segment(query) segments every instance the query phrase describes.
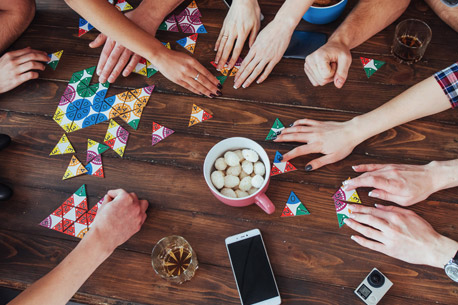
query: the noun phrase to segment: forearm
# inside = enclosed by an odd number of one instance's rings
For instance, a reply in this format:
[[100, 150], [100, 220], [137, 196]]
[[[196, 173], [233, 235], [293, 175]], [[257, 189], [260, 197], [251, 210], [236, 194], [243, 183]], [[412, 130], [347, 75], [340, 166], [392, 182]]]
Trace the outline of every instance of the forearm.
[[98, 240], [97, 232], [91, 230], [81, 241], [71, 253], [54, 269], [23, 292], [10, 303], [10, 305], [45, 304], [49, 305], [58, 304], [66, 304], [69, 300], [104, 260], [109, 257], [113, 250], [108, 248]]
[[143, 0], [140, 4], [136, 9], [147, 13], [148, 18], [150, 19], [152, 23], [159, 25], [165, 18], [169, 14], [184, 0], [170, 0], [166, 1], [162, 0]]
[[292, 34], [297, 25], [300, 21], [302, 17], [312, 4], [313, 4], [314, 0], [286, 0], [281, 7], [275, 16], [274, 21], [282, 24], [289, 33]]
[[159, 41], [136, 25], [127, 18], [113, 6], [104, 0], [66, 0], [67, 4], [101, 32], [121, 44], [127, 47], [132, 51], [146, 58], [155, 64], [161, 60], [160, 57], [164, 48]]
[[432, 76], [410, 88], [388, 102], [374, 110], [368, 113], [359, 116], [349, 121], [356, 132], [355, 134], [358, 138], [359, 143], [371, 137], [389, 129], [413, 120], [438, 113], [452, 107], [449, 100], [433, 76]]
[[0, 1], [0, 24], [1, 28], [0, 33], [0, 52], [2, 52], [6, 49], [24, 32], [31, 22], [35, 14], [35, 0], [16, 0], [14, 1]]
[[443, 268], [447, 264], [450, 259], [454, 257], [454, 256], [458, 250], [458, 242], [455, 241], [445, 236], [439, 235], [434, 244], [432, 245], [428, 245], [430, 251], [426, 251], [426, 255], [428, 255], [428, 265], [439, 268]]
[[456, 31], [458, 32], [458, 6], [454, 7], [449, 7], [446, 5], [440, 0], [425, 0], [434, 12], [446, 23], [452, 28]]
[[405, 10], [409, 4], [411, 0], [361, 0], [334, 33], [330, 36], [329, 41], [336, 41], [345, 44], [350, 50], [361, 44], [396, 20]]
[[424, 166], [428, 171], [431, 178], [432, 183], [434, 192], [458, 186], [458, 159], [453, 160], [443, 161], [433, 161]]

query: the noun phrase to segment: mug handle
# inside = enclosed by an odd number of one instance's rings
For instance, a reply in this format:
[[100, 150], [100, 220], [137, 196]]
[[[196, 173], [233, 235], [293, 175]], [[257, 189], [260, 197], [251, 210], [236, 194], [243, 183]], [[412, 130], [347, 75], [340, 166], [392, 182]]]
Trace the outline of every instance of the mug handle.
[[275, 207], [271, 201], [265, 194], [266, 193], [262, 193], [255, 197], [255, 202], [262, 210], [268, 214], [272, 214], [275, 210]]

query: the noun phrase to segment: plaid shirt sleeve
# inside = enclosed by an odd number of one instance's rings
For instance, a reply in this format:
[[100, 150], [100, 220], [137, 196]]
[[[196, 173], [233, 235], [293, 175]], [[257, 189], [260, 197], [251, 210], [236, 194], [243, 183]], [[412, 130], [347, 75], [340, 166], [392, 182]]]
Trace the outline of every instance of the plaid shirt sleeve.
[[441, 71], [437, 72], [434, 76], [436, 80], [450, 100], [452, 108], [458, 107], [458, 62], [446, 68]]

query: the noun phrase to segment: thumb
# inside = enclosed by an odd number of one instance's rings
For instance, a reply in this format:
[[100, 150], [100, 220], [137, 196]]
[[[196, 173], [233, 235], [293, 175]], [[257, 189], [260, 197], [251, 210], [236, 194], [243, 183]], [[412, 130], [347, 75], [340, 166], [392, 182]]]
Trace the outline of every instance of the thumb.
[[107, 38], [104, 34], [101, 33], [88, 45], [92, 48], [97, 48], [103, 45], [105, 42]]
[[344, 84], [347, 78], [349, 69], [352, 61], [351, 56], [348, 54], [342, 53], [338, 55], [337, 60], [337, 69], [336, 73], [334, 77], [334, 83], [336, 87], [340, 89]]

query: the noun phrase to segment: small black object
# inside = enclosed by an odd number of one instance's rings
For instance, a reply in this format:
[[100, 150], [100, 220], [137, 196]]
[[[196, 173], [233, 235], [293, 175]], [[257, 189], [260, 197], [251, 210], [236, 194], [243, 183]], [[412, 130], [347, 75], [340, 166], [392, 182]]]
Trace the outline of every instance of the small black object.
[[305, 171], [311, 171], [312, 170], [312, 166], [311, 165], [307, 165], [305, 168]]
[[274, 135], [272, 135], [271, 139], [274, 140], [278, 137], [277, 136], [275, 133]]
[[217, 96], [215, 94], [211, 93], [210, 96], [211, 98], [215, 98]]
[[222, 93], [219, 89], [217, 92], [217, 96], [221, 96], [222, 94]]
[[290, 127], [293, 127], [294, 123], [292, 123], [288, 126]]
[[221, 83], [218, 83], [217, 86], [218, 89], [222, 89], [222, 87]]
[[3, 184], [0, 184], [0, 201], [3, 201], [8, 199], [12, 196], [13, 192], [9, 187]]
[[281, 134], [281, 131], [277, 131], [279, 132], [276, 132], [277, 136]]
[[370, 285], [374, 287], [374, 288], [378, 288], [383, 286], [385, 282], [385, 278], [379, 271], [375, 270], [373, 270], [369, 275], [367, 279]]
[[0, 150], [1, 150], [7, 147], [11, 143], [11, 139], [8, 135], [4, 134], [0, 134]]

